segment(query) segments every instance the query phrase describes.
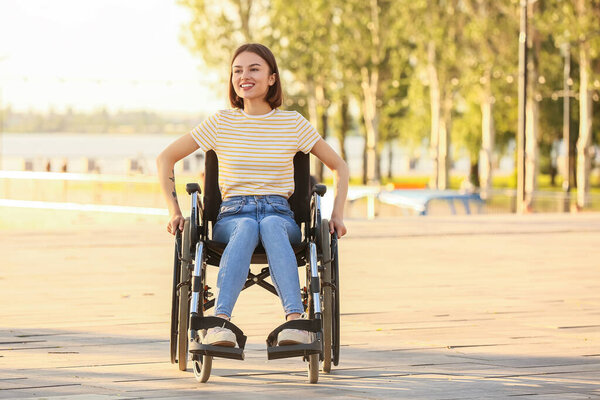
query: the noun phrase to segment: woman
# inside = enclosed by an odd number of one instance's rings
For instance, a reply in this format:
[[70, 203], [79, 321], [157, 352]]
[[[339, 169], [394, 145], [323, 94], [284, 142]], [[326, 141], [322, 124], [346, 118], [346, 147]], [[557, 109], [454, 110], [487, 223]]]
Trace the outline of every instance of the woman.
[[[245, 44], [238, 48], [232, 58], [229, 87], [229, 97], [233, 109], [220, 111], [207, 119], [188, 134], [175, 141], [159, 155], [157, 162], [160, 184], [167, 201], [170, 215], [167, 230], [174, 235], [177, 229], [183, 230], [184, 218], [177, 201], [173, 168], [175, 163], [200, 148], [203, 152], [215, 150], [219, 159], [219, 180], [223, 200], [217, 220], [213, 228], [213, 239], [227, 244], [220, 262], [217, 286], [219, 290], [214, 315], [229, 320], [235, 303], [247, 277], [252, 254], [260, 240], [266, 252], [272, 279], [281, 300], [287, 321], [300, 318], [303, 312], [296, 259], [291, 244], [301, 242], [301, 230], [295, 222], [287, 200], [294, 191], [293, 158], [297, 151], [311, 152], [333, 171], [335, 196], [334, 205], [329, 225], [330, 233], [336, 232], [340, 238], [347, 231], [343, 221], [343, 211], [348, 189], [348, 169], [346, 164], [320, 136], [308, 121], [295, 111], [283, 111], [278, 109], [282, 102], [282, 88], [275, 58], [268, 48], [259, 44]], [[235, 335], [229, 329], [219, 327], [209, 329], [202, 343], [235, 347]], [[286, 328], [278, 335], [278, 345], [285, 345], [312, 342], [310, 332]]]

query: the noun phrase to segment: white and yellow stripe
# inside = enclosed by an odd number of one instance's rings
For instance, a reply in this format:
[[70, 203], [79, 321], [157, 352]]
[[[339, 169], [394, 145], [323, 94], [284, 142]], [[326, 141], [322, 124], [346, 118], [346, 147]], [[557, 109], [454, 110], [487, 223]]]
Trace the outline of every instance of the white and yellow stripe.
[[259, 116], [248, 115], [239, 109], [221, 110], [207, 119], [190, 132], [193, 138], [204, 152], [214, 149], [219, 159], [219, 181], [223, 198], [240, 195], [259, 195], [276, 194], [288, 198], [294, 192], [294, 181], [293, 158], [297, 151], [308, 153], [321, 136], [308, 121], [295, 111], [283, 111], [276, 109], [267, 114]]

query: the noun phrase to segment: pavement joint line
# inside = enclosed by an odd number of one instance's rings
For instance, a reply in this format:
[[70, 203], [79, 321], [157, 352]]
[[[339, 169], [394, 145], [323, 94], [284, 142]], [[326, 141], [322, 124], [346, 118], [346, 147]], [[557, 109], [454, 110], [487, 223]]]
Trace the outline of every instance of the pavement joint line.
[[[254, 373], [250, 372], [250, 373], [233, 374], [225, 375], [219, 375], [225, 377], [231, 377], [254, 376], [269, 375], [284, 374], [288, 374], [305, 373], [305, 371], [300, 371], [294, 370], [292, 371], [278, 371], [274, 372]], [[337, 368], [332, 368], [332, 374], [327, 374], [323, 373], [319, 376], [332, 376], [336, 372], [340, 371], [361, 370], [366, 370], [380, 368], [392, 368], [396, 365], [388, 365], [386, 366], [359, 367]]]
[[45, 340], [33, 340], [29, 341], [12, 341], [0, 342], [0, 345], [13, 344], [20, 344], [39, 343], [43, 343], [48, 342]]
[[[464, 374], [458, 374], [435, 372], [425, 372], [421, 373], [417, 372], [411, 372], [409, 373], [400, 373], [390, 374], [354, 376], [340, 377], [334, 378], [334, 380], [341, 380], [364, 379], [371, 379], [395, 377], [412, 376], [428, 376], [432, 375], [453, 376], [461, 376], [468, 377]], [[472, 377], [472, 379], [479, 379], [479, 377]]]
[[120, 345], [135, 345], [155, 343], [165, 343], [170, 341], [168, 340], [155, 340], [153, 341], [136, 341], [132, 342], [110, 343], [105, 343], [83, 344], [70, 344], [62, 346], [55, 346], [33, 347], [11, 348], [0, 348], [0, 351], [5, 351], [28, 350], [42, 349], [63, 348], [91, 347], [117, 346]]
[[14, 335], [14, 337], [24, 338], [31, 337], [36, 337], [57, 336], [73, 334], [78, 334], [75, 332], [68, 332], [66, 333], [57, 333], [37, 334], [28, 334]]
[[[110, 367], [117, 366], [139, 365], [154, 364], [161, 364], [170, 363], [167, 361], [149, 361], [145, 362], [120, 363], [102, 364], [77, 365], [73, 366], [57, 366], [51, 368], [60, 369], [84, 368]], [[48, 369], [44, 367], [39, 368], [24, 368], [16, 369], [16, 371], [42, 370]]]
[[523, 377], [538, 376], [555, 375], [570, 374], [579, 373], [600, 372], [600, 371], [580, 370], [582, 371], [563, 371], [549, 372], [545, 372], [526, 374], [499, 375], [497, 376], [488, 376], [482, 377], [485, 379], [495, 379], [508, 378]]
[[600, 324], [596, 324], [598, 325], [590, 325], [572, 326], [560, 326], [556, 328], [558, 329], [574, 329], [589, 328], [593, 328], [600, 327]]
[[13, 351], [28, 350], [47, 349], [54, 349], [61, 348], [61, 346], [46, 346], [44, 347], [32, 347], [12, 348], [0, 348], [0, 351]]
[[[447, 326], [443, 326], [421, 327], [414, 327], [394, 328], [380, 329], [380, 331], [397, 331], [418, 330], [439, 329], [451, 329], [455, 328], [474, 327], [479, 326], [475, 324], [473, 325], [463, 325]], [[364, 332], [366, 331], [362, 331], [360, 332]]]
[[434, 347], [414, 348], [405, 348], [393, 349], [373, 350], [369, 350], [366, 352], [371, 352], [375, 353], [380, 352], [401, 351], [414, 351], [427, 350], [431, 350], [448, 349], [446, 348], [448, 347], [445, 346], [441, 347]]
[[22, 390], [33, 389], [48, 388], [61, 387], [78, 386], [82, 386], [82, 384], [57, 384], [55, 385], [44, 385], [38, 386], [22, 387], [4, 388], [0, 388], [0, 391], [5, 390]]
[[502, 343], [498, 344], [487, 344], [467, 345], [451, 345], [445, 346], [449, 349], [469, 348], [485, 347], [489, 347], [502, 346], [512, 345], [512, 343], [508, 344], [504, 343], [505, 344]]
[[189, 379], [189, 377], [185, 376], [181, 376], [183, 377], [167, 377], [157, 378], [137, 379], [116, 380], [111, 381], [117, 383], [139, 382], [149, 381], [153, 381], [174, 380], [180, 380]]
[[409, 238], [432, 237], [443, 237], [450, 236], [454, 237], [459, 236], [489, 236], [512, 235], [533, 235], [575, 233], [575, 234], [590, 233], [596, 233], [600, 232], [600, 229], [581, 229], [578, 226], [578, 229], [552, 230], [524, 231], [506, 231], [484, 232], [479, 232], [475, 231], [469, 232], [421, 233], [400, 234], [384, 235], [386, 234], [354, 235], [350, 234], [343, 240], [356, 239], [366, 240], [371, 239]]

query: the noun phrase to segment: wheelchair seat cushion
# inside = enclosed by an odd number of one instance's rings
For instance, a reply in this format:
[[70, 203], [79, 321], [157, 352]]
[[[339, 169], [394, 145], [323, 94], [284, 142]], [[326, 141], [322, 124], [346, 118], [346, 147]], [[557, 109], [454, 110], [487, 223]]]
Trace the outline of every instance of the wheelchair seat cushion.
[[[207, 262], [212, 265], [217, 265], [228, 243], [226, 243], [210, 240], [206, 240], [207, 258]], [[254, 251], [251, 261], [252, 264], [267, 264], [268, 262], [267, 256], [264, 248], [260, 242]], [[305, 264], [305, 255], [308, 242], [304, 241], [297, 244], [292, 244], [292, 248], [300, 266]]]

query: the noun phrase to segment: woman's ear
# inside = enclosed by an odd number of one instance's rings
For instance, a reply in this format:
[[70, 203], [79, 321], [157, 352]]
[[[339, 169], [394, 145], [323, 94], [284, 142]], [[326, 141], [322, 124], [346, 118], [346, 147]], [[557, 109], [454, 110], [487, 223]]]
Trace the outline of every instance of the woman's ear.
[[275, 73], [274, 73], [270, 75], [269, 80], [269, 86], [272, 86], [276, 81], [277, 74]]

